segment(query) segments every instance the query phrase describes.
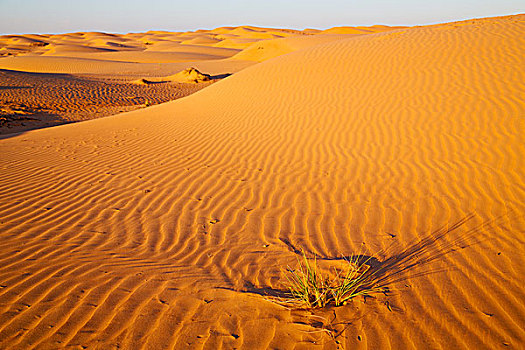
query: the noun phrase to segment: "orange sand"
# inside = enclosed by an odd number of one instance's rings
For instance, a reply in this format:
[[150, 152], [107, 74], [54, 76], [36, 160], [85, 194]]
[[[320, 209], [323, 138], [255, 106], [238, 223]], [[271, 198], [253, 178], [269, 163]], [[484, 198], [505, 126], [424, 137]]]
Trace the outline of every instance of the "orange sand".
[[[114, 116], [8, 136], [0, 140], [0, 348], [19, 349], [37, 348], [252, 349], [360, 348], [381, 349], [468, 349], [521, 348], [525, 342], [525, 267], [525, 189], [524, 146], [525, 15], [518, 15], [347, 36], [312, 45], [296, 42], [263, 46], [291, 52], [251, 66], [184, 99]], [[288, 309], [269, 301], [265, 295], [283, 290], [284, 267], [296, 264], [296, 250], [303, 249], [329, 265], [342, 254], [365, 253], [383, 261], [441, 227], [454, 222], [472, 212], [476, 217], [436, 246], [463, 237], [463, 243], [430, 264], [404, 271], [402, 280], [392, 284], [393, 294], [364, 300], [360, 297], [343, 307], [313, 311]], [[249, 27], [218, 29], [209, 33], [276, 40], [294, 40], [286, 31], [265, 31]], [[27, 67], [41, 58], [23, 55], [0, 60], [0, 68]], [[216, 36], [181, 33], [190, 44], [217, 45]], [[121, 42], [100, 33], [63, 35], [70, 42], [89, 35], [93, 42]], [[169, 41], [171, 34], [159, 32], [137, 36], [136, 41], [164, 35]], [[215, 68], [241, 61], [233, 58], [214, 60]], [[122, 63], [136, 77], [131, 63]], [[479, 224], [495, 220], [494, 224], [479, 228]], [[379, 251], [394, 244], [384, 255]], [[467, 232], [478, 226], [474, 236]]]
[[[95, 32], [52, 35], [10, 35], [0, 36], [0, 98], [0, 135], [106, 116], [180, 98], [199, 90], [210, 84], [189, 85], [185, 83], [201, 83], [203, 79], [188, 75], [184, 70], [195, 67], [210, 75], [211, 81], [226, 77], [257, 62], [321, 43], [348, 37], [344, 35], [323, 34], [312, 36], [309, 31], [245, 27], [235, 27], [181, 33], [159, 32], [112, 34]], [[361, 33], [373, 33], [379, 31], [375, 26], [365, 30], [355, 28]], [[381, 26], [380, 31], [396, 29]]]

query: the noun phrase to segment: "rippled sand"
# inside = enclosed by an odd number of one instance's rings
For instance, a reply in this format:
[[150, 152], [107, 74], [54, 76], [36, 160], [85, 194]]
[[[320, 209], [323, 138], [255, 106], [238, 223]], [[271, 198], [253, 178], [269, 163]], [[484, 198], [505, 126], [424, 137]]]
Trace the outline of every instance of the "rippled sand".
[[[380, 349], [469, 349], [520, 348], [525, 341], [525, 291], [523, 287], [525, 253], [524, 82], [525, 16], [517, 15], [354, 35], [348, 28], [331, 33], [273, 38], [281, 32], [259, 31], [256, 35], [270, 38], [245, 46], [250, 27], [218, 29], [209, 36], [188, 35], [188, 43], [237, 50], [234, 56], [205, 62], [199, 69], [216, 75], [241, 62], [234, 74], [187, 97], [156, 106], [94, 120], [6, 136], [0, 141], [0, 347], [8, 349], [48, 348], [247, 349], [363, 348]], [[357, 298], [345, 306], [320, 310], [292, 310], [267, 300], [285, 289], [285, 266], [295, 266], [300, 249], [329, 269], [343, 255], [361, 253], [375, 257], [378, 263], [399, 260], [392, 268], [400, 279], [391, 279], [392, 293], [367, 299]], [[433, 255], [437, 259], [395, 271], [411, 262], [407, 253], [417, 246], [420, 256]], [[471, 213], [474, 217], [451, 233], [429, 239], [440, 228], [454, 223]], [[41, 58], [23, 55], [4, 59], [16, 70]], [[253, 45], [288, 54], [256, 56]]]

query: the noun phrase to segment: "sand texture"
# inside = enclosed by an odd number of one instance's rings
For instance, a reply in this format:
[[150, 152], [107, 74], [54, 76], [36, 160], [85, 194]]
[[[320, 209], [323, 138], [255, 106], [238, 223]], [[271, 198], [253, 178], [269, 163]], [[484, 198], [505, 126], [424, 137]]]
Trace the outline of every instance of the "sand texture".
[[[292, 51], [275, 57], [252, 56], [253, 61], [231, 57], [213, 60], [208, 69], [195, 67], [208, 75], [229, 72], [220, 68], [242, 62], [245, 68], [183, 99], [113, 116], [1, 137], [0, 144], [0, 349], [169, 349], [477, 349], [522, 348], [525, 343], [525, 218], [524, 118], [525, 114], [525, 15], [520, 15], [383, 31], [368, 34], [344, 28], [333, 32], [265, 30], [250, 27], [220, 28], [213, 31], [176, 34], [181, 42], [237, 51], [236, 44], [252, 50], [249, 38], [272, 50]], [[284, 291], [286, 265], [295, 266], [301, 249], [327, 269], [341, 263], [340, 256], [361, 253], [389, 266], [391, 293], [370, 298], [357, 298], [345, 306], [314, 310], [289, 309], [267, 299]], [[138, 34], [133, 43], [100, 33], [84, 33], [100, 49], [112, 49], [114, 42], [132, 50], [140, 40], [161, 52], [171, 33]], [[0, 59], [0, 68], [16, 70], [31, 60], [41, 59], [35, 54]], [[441, 236], [437, 231], [471, 214], [473, 218], [457, 229]], [[164, 70], [153, 76], [165, 77], [175, 73]], [[62, 39], [74, 45], [73, 33]], [[56, 44], [48, 59], [61, 50]], [[230, 55], [216, 50], [216, 57]], [[306, 44], [307, 37], [320, 42]]]

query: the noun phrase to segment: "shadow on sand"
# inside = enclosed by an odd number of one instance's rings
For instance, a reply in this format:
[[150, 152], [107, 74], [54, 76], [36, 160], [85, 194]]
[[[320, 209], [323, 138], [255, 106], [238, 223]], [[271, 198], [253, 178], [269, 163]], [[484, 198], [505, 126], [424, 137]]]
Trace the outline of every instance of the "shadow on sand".
[[[367, 255], [356, 255], [352, 257], [360, 265], [367, 265], [368, 267], [362, 276], [367, 282], [360, 288], [381, 289], [386, 295], [392, 284], [414, 278], [443, 271], [445, 270], [432, 270], [424, 269], [419, 272], [412, 273], [413, 270], [422, 268], [446, 255], [471, 246], [480, 242], [479, 233], [484, 230], [498, 224], [503, 217], [475, 226], [455, 238], [448, 236], [475, 217], [472, 213], [462, 219], [450, 226], [444, 226], [402, 249], [396, 253], [391, 253], [392, 245], [378, 255], [387, 256], [382, 260], [376, 257]], [[291, 296], [288, 290], [277, 289], [269, 287], [258, 287], [246, 281], [242, 292], [288, 300]], [[323, 256], [310, 252], [304, 252], [307, 258], [314, 258], [320, 261], [351, 260], [350, 256], [330, 257]], [[286, 239], [280, 240], [287, 245], [290, 251], [302, 257], [303, 251]]]

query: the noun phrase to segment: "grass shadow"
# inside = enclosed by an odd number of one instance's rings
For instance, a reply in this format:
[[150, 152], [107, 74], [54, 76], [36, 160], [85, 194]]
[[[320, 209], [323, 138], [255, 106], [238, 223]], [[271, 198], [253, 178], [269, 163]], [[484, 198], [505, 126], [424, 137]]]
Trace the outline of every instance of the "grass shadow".
[[[474, 218], [474, 214], [470, 214], [451, 225], [444, 226], [422, 237], [415, 242], [401, 249], [392, 245], [374, 255], [360, 254], [349, 256], [339, 256], [335, 257], [323, 256], [310, 252], [306, 254], [287, 239], [281, 238], [282, 242], [295, 254], [311, 259], [330, 261], [341, 260], [356, 261], [358, 265], [366, 266], [365, 270], [360, 277], [363, 282], [356, 291], [366, 295], [367, 289], [375, 293], [379, 291], [386, 294], [390, 291], [393, 284], [403, 281], [443, 271], [434, 269], [424, 269], [429, 264], [447, 255], [481, 242], [479, 235], [482, 231], [495, 226], [499, 224], [503, 216], [476, 226], [461, 233], [454, 238], [451, 234], [456, 233], [469, 221]], [[289, 289], [277, 289], [269, 287], [258, 287], [249, 282], [245, 282], [245, 292], [252, 293], [267, 297], [285, 300], [293, 298]], [[412, 272], [419, 269], [423, 269], [418, 272]], [[377, 256], [383, 256], [382, 260]]]

